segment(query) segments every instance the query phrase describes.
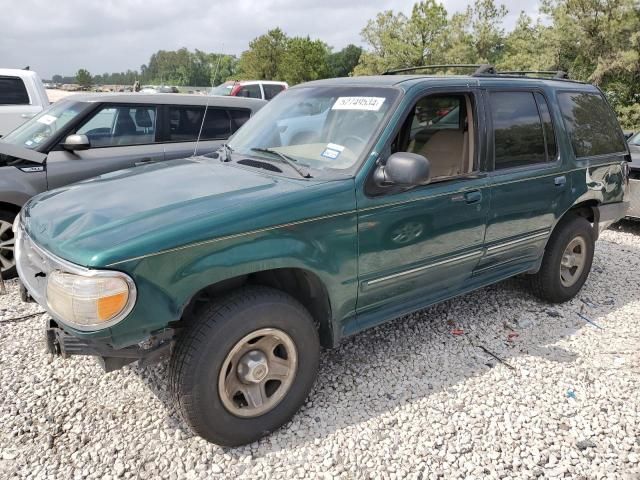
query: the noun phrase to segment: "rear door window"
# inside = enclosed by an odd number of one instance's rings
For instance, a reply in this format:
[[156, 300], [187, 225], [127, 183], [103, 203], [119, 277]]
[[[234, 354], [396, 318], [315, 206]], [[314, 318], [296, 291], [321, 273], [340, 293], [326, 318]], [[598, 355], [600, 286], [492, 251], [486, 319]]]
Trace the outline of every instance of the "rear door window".
[[263, 88], [265, 97], [265, 100], [270, 100], [283, 90], [284, 90], [284, 86], [283, 85], [271, 84], [263, 84]]
[[234, 130], [232, 119], [225, 109], [207, 107], [207, 113], [204, 125], [202, 122], [202, 117], [206, 107], [172, 106], [169, 109], [169, 141], [176, 142], [182, 142], [197, 141], [202, 126], [202, 131], [201, 140], [227, 139]]
[[560, 92], [557, 97], [565, 126], [571, 140], [574, 153], [577, 158], [625, 152], [626, 148], [625, 143], [614, 113], [601, 95], [596, 93], [582, 92]]
[[545, 162], [547, 158], [543, 128], [537, 105], [532, 92], [492, 92], [490, 96], [491, 111], [494, 131], [494, 148], [495, 170], [517, 167]]
[[252, 84], [250, 85], [243, 85], [238, 91], [236, 95], [237, 96], [251, 98], [256, 98], [261, 99], [262, 95], [260, 87], [258, 84]]
[[141, 106], [118, 105], [102, 106], [87, 122], [77, 129], [76, 133], [86, 135], [89, 139], [92, 147], [105, 147], [150, 144], [155, 142], [156, 122], [156, 107], [147, 105]]
[[231, 117], [233, 122], [232, 129], [232, 133], [241, 127], [251, 116], [251, 111], [246, 109], [232, 109], [227, 111]]
[[0, 105], [26, 105], [30, 104], [29, 96], [23, 81], [20, 77], [0, 76]]

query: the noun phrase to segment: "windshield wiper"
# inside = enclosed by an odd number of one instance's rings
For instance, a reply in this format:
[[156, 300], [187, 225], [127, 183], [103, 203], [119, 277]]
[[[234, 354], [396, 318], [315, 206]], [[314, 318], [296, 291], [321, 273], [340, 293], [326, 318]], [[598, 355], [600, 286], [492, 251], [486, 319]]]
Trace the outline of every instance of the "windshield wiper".
[[269, 153], [273, 155], [277, 155], [281, 160], [297, 172], [301, 177], [306, 178], [313, 178], [307, 171], [306, 173], [295, 164], [296, 160], [292, 158], [281, 152], [271, 148], [264, 148], [254, 147], [249, 150], [258, 152]]

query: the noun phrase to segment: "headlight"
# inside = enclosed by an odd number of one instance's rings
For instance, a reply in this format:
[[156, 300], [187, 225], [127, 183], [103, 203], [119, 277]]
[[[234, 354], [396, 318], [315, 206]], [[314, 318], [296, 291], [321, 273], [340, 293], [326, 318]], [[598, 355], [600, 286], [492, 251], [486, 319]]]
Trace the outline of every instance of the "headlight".
[[48, 275], [47, 290], [47, 302], [51, 312], [74, 327], [85, 330], [105, 328], [116, 323], [121, 320], [129, 313], [135, 302], [135, 285], [129, 277], [119, 272], [101, 272], [95, 275], [81, 275], [59, 271], [54, 271]]

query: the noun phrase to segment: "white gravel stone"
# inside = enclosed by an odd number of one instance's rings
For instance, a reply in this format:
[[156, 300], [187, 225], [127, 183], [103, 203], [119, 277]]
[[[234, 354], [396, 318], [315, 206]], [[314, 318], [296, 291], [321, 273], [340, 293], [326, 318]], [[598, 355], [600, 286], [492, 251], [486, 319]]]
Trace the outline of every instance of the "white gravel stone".
[[[131, 366], [104, 376], [94, 359], [77, 357], [70, 359], [51, 358], [44, 352], [42, 328], [47, 316], [13, 320], [42, 311], [38, 305], [20, 303], [16, 281], [6, 282], [10, 294], [0, 297], [0, 478], [183, 479], [236, 478], [346, 478], [419, 479], [434, 478], [640, 478], [640, 224], [625, 223], [604, 233], [597, 245], [593, 269], [585, 288], [569, 303], [551, 306], [537, 301], [515, 280], [492, 286], [405, 317], [345, 340], [339, 349], [323, 352], [319, 377], [308, 402], [290, 423], [270, 436], [245, 447], [224, 450], [193, 435], [177, 414], [166, 389], [164, 364], [144, 369]], [[601, 329], [580, 318], [579, 312], [595, 322]], [[464, 335], [451, 335], [453, 328], [463, 329]], [[486, 353], [480, 345], [501, 359], [502, 363]]]

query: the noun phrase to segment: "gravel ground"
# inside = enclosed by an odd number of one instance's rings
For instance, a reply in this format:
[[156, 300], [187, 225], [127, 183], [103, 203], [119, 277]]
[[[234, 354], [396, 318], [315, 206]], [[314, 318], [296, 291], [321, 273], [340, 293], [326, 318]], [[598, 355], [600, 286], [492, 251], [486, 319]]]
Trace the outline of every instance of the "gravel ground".
[[11, 319], [39, 311], [39, 306], [20, 304], [15, 282], [8, 282], [9, 295], [0, 296], [0, 478], [101, 478], [346, 478], [640, 478], [640, 309], [640, 225], [627, 223], [604, 233], [597, 247], [593, 270], [587, 285], [571, 303], [553, 307], [533, 299], [516, 280], [480, 290], [348, 339], [339, 349], [323, 352], [319, 379], [305, 407], [283, 429], [258, 442], [238, 449], [223, 449], [192, 435], [170, 404], [164, 380], [167, 365], [144, 369], [130, 367], [104, 376], [93, 358], [51, 359], [42, 351], [43, 315], [17, 321]]

